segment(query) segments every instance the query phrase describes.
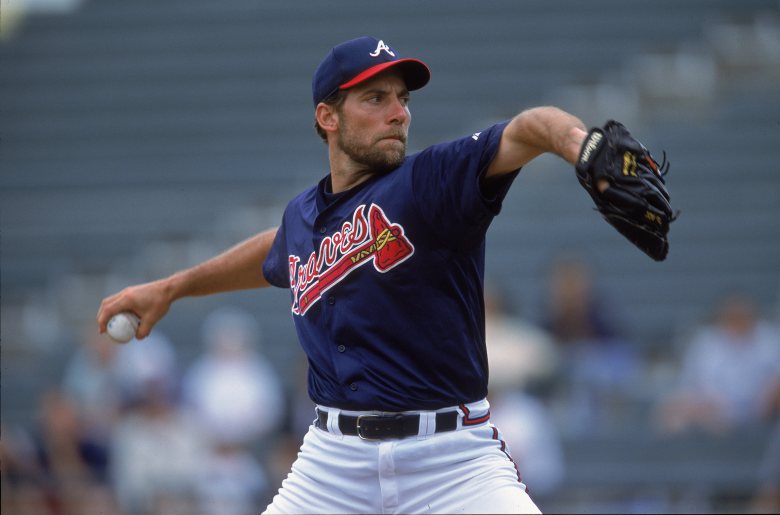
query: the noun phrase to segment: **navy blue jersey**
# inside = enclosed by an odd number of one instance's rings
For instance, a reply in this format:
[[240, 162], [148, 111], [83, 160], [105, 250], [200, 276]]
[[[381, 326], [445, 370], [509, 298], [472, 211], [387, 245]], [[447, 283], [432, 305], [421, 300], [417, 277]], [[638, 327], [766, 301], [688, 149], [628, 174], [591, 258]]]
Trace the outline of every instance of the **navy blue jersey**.
[[395, 411], [433, 409], [479, 400], [487, 395], [488, 374], [484, 330], [483, 277], [486, 232], [517, 172], [510, 174], [491, 187], [489, 195], [480, 187], [481, 177], [495, 155], [506, 122], [453, 142], [436, 145], [409, 157], [395, 171], [376, 176], [344, 192], [328, 194], [329, 176], [289, 202], [274, 242], [264, 265], [264, 276], [274, 286], [290, 288], [295, 328], [309, 362], [308, 388], [311, 399], [318, 404], [344, 409]]

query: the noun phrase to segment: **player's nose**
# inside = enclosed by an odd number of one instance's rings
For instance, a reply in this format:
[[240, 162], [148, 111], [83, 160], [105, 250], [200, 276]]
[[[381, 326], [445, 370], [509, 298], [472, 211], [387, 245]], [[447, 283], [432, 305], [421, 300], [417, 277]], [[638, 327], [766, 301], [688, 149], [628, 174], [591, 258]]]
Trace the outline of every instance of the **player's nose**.
[[390, 123], [395, 123], [402, 124], [408, 121], [411, 116], [406, 101], [401, 98], [395, 98], [391, 103], [389, 110], [389, 117]]

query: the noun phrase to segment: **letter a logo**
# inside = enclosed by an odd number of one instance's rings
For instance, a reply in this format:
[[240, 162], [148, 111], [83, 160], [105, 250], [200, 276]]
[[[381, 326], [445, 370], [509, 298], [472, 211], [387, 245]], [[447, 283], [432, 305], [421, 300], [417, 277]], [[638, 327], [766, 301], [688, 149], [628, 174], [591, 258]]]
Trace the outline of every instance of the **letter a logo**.
[[384, 43], [382, 40], [380, 40], [375, 50], [376, 51], [370, 52], [370, 54], [369, 55], [373, 57], [378, 57], [381, 51], [385, 51], [389, 56], [395, 57], [395, 55], [390, 48], [386, 45]]

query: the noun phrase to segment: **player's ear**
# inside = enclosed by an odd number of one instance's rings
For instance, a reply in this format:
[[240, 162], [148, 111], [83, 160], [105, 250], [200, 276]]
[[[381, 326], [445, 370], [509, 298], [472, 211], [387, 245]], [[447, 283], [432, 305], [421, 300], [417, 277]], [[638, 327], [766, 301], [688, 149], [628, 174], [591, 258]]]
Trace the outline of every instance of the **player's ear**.
[[337, 109], [334, 105], [330, 105], [320, 101], [315, 110], [315, 118], [321, 128], [326, 132], [335, 132], [338, 127], [338, 114]]

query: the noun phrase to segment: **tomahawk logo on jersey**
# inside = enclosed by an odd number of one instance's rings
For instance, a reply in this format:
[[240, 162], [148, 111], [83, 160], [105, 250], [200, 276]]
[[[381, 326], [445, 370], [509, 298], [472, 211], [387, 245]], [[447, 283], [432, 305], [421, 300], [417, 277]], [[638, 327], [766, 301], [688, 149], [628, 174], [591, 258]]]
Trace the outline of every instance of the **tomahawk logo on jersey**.
[[347, 276], [357, 268], [372, 261], [376, 272], [384, 273], [409, 258], [414, 253], [414, 247], [405, 235], [403, 227], [397, 224], [392, 224], [379, 206], [372, 204], [366, 213], [366, 205], [361, 205], [357, 207], [350, 221], [345, 221], [339, 231], [323, 239], [317, 252], [312, 252], [304, 264], [300, 256], [290, 254], [289, 259], [291, 286], [293, 296], [292, 313], [296, 315], [304, 315], [312, 305], [319, 301], [324, 293]]

